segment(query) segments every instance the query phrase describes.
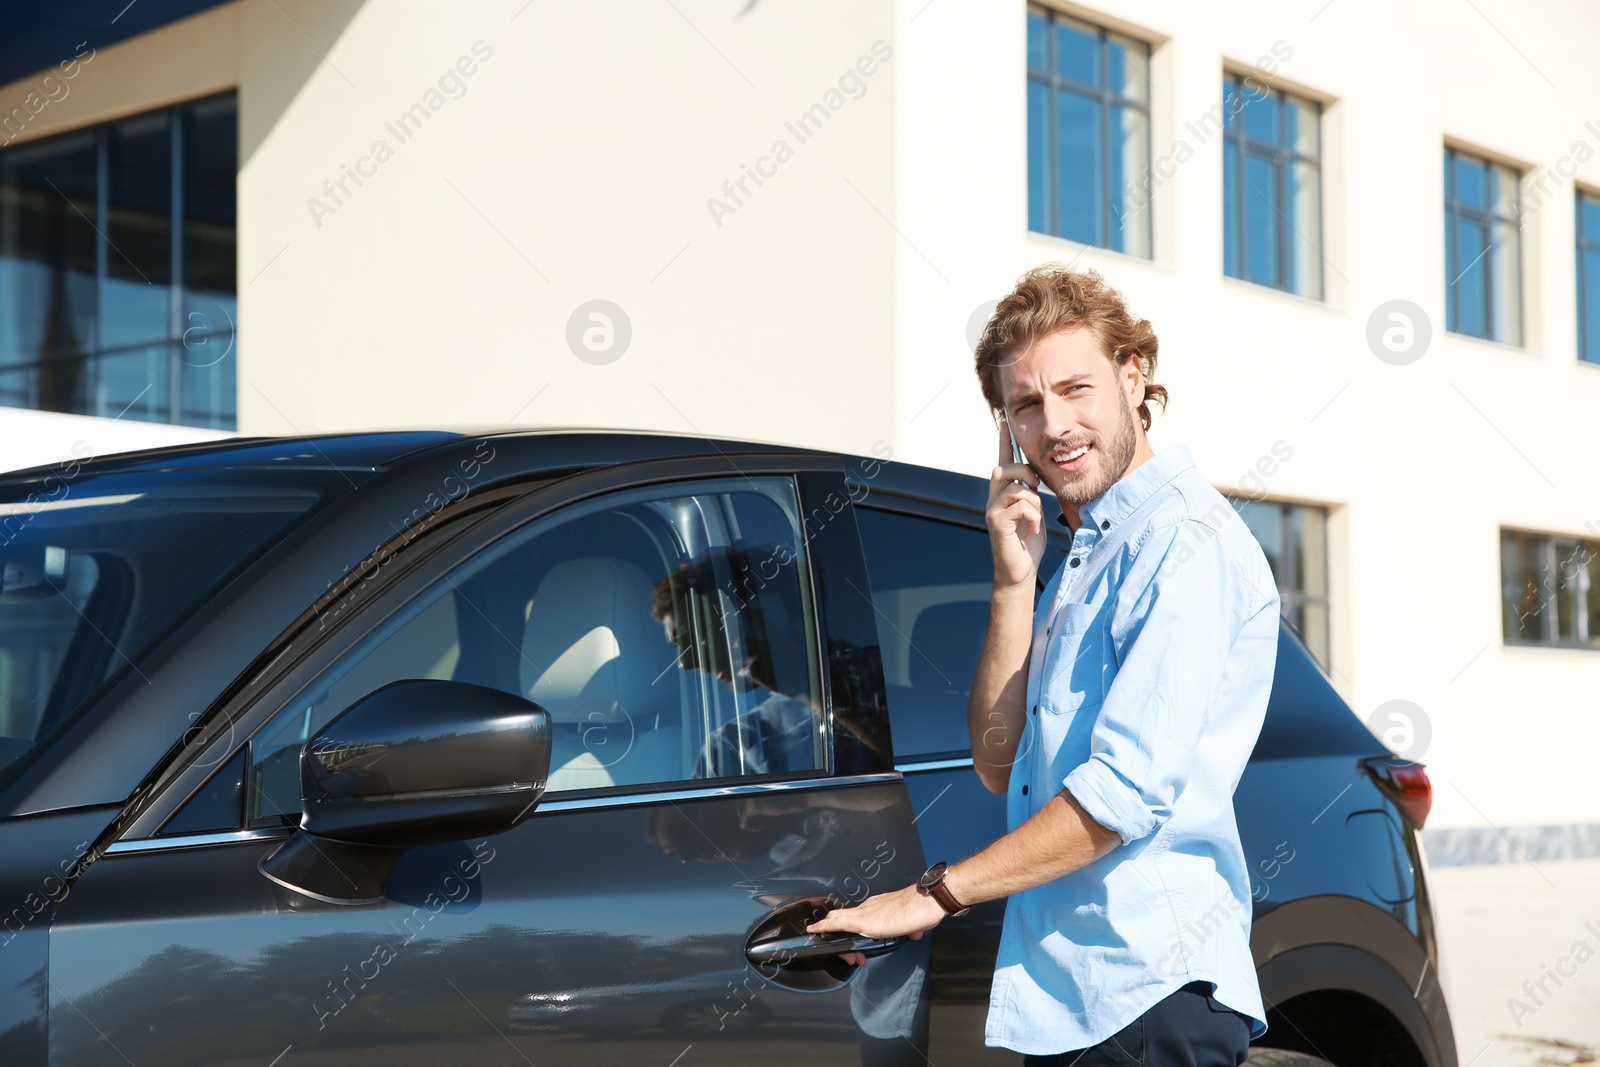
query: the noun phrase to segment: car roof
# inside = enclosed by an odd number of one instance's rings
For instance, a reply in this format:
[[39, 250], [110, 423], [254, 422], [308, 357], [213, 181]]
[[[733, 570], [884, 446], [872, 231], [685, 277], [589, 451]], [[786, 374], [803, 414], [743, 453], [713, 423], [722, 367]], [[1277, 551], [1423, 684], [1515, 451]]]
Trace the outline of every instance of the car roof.
[[[110, 454], [81, 461], [80, 467], [88, 473], [101, 473], [250, 466], [378, 469], [416, 453], [456, 442], [511, 435], [531, 437], [607, 439], [648, 437], [660, 444], [679, 440], [695, 452], [733, 447], [742, 452], [780, 451], [831, 454], [817, 450], [775, 442], [664, 433], [657, 431], [575, 426], [543, 427], [503, 424], [459, 425], [357, 430], [316, 434], [236, 437], [175, 444]], [[5, 480], [43, 477], [56, 471], [60, 462], [4, 473]]]

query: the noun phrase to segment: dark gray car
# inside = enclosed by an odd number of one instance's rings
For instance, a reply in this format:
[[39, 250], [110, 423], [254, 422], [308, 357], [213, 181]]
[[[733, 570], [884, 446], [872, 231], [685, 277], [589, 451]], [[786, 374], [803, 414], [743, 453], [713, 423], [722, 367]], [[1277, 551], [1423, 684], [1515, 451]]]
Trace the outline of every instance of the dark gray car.
[[[929, 858], [958, 858], [1003, 832], [1003, 810], [970, 773], [963, 714], [989, 582], [982, 481], [870, 458], [653, 434], [443, 430], [217, 442], [56, 465], [0, 479], [0, 1062], [14, 1064], [438, 1063], [470, 1056], [509, 1063], [814, 1063], [843, 1054], [866, 1063], [959, 1063], [1014, 1056], [981, 1047], [981, 1026], [1003, 905], [990, 904], [918, 941], [819, 943], [801, 930], [809, 915], [915, 879]], [[1318, 1053], [1338, 1063], [1455, 1065], [1416, 837], [1427, 783], [1418, 766], [1388, 760], [1286, 630], [1268, 723], [1236, 801], [1257, 882], [1254, 940], [1272, 1023], [1264, 1044]], [[858, 972], [837, 957], [862, 948], [871, 956]]]

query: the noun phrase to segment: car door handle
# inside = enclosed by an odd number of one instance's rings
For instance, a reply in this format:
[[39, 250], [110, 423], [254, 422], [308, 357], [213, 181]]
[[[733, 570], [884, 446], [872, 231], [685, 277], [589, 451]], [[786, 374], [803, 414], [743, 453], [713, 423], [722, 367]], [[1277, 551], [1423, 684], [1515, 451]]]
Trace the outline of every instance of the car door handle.
[[747, 957], [755, 964], [783, 964], [801, 960], [840, 956], [847, 953], [857, 952], [869, 957], [885, 954], [907, 943], [907, 937], [873, 938], [854, 935], [840, 938], [827, 938], [819, 935], [808, 934], [764, 941], [748, 946]]

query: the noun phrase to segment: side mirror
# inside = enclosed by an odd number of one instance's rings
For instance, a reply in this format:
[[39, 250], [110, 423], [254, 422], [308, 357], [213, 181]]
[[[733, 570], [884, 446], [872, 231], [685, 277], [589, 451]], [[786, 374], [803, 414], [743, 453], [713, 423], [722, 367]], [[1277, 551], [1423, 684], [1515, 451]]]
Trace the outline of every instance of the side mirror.
[[380, 901], [393, 866], [408, 848], [497, 834], [517, 826], [537, 804], [547, 783], [550, 754], [549, 714], [533, 702], [501, 690], [457, 681], [412, 679], [388, 683], [350, 706], [303, 746], [300, 761], [303, 805], [300, 830], [260, 861], [260, 873], [284, 887], [329, 903], [366, 904]]

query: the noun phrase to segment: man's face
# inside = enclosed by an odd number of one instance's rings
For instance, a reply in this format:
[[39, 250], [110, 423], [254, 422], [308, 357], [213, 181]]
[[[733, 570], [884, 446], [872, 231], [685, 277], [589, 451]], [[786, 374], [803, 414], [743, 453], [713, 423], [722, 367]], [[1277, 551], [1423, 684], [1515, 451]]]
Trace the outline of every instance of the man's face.
[[1134, 413], [1143, 397], [1143, 381], [1137, 359], [1120, 368], [1105, 355], [1100, 343], [1089, 329], [1082, 327], [1053, 333], [1014, 353], [1010, 362], [999, 369], [999, 383], [1013, 434], [1045, 484], [1063, 504], [1076, 507], [1098, 498], [1127, 471], [1143, 434]]

